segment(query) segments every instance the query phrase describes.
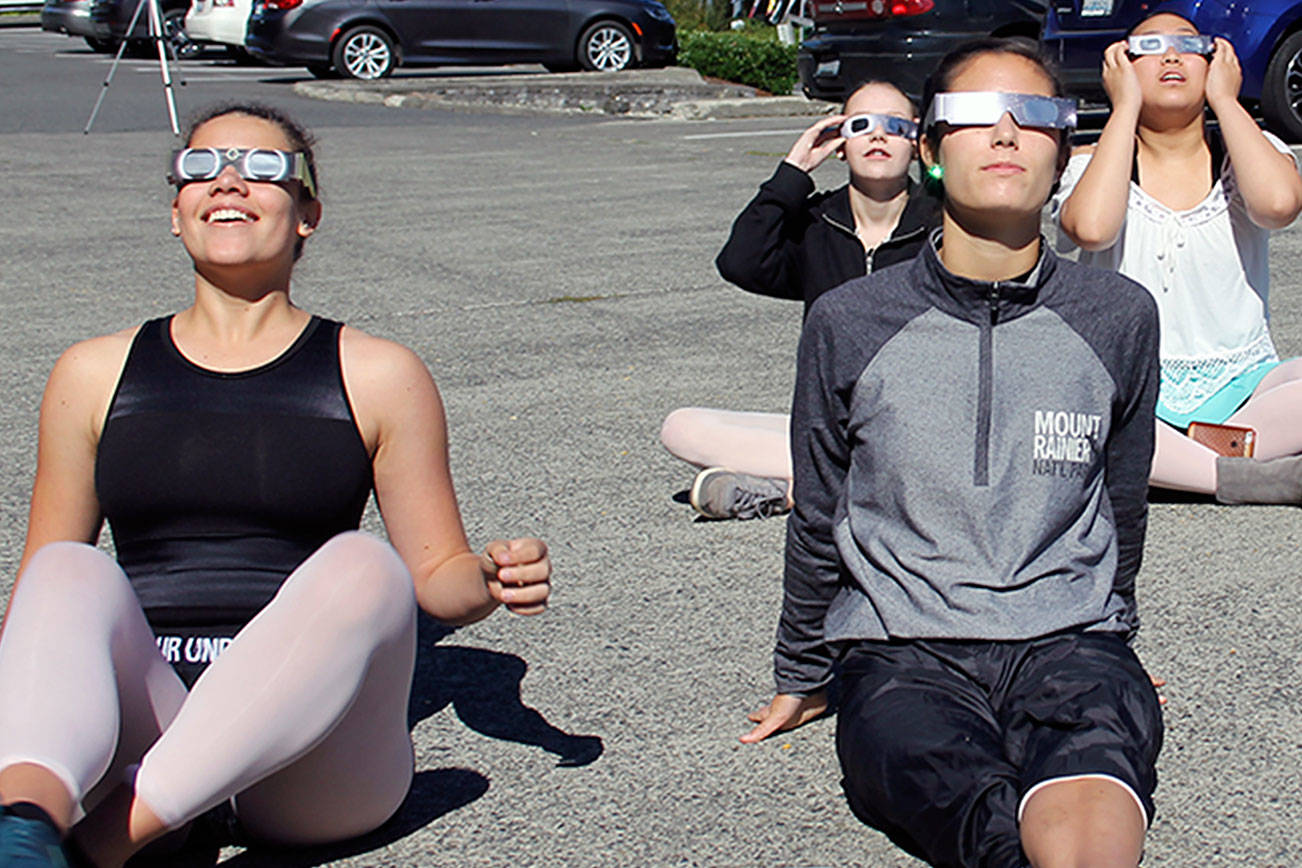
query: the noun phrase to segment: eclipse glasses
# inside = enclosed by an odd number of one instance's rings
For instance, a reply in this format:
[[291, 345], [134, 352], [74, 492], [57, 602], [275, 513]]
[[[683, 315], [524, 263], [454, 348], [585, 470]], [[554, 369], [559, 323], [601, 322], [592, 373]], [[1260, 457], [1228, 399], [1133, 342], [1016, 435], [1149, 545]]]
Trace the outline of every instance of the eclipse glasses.
[[926, 115], [924, 126], [929, 129], [935, 124], [943, 122], [955, 126], [994, 126], [1006, 114], [1010, 114], [1019, 127], [1074, 129], [1077, 123], [1077, 103], [1075, 99], [1016, 93], [965, 91], [939, 93], [935, 95]]
[[1209, 56], [1214, 53], [1214, 40], [1212, 36], [1202, 35], [1149, 34], [1145, 35], [1128, 37], [1128, 53], [1133, 56], [1158, 55], [1165, 54], [1168, 49], [1174, 48], [1177, 53]]
[[917, 138], [917, 125], [912, 120], [885, 114], [858, 114], [847, 118], [841, 126], [840, 131], [843, 138], [850, 139], [870, 134], [880, 130], [886, 134], [913, 140]]
[[277, 182], [298, 180], [312, 199], [316, 197], [316, 186], [303, 153], [264, 148], [186, 148], [173, 152], [168, 181], [179, 187], [190, 182], [214, 180], [226, 166], [233, 166], [242, 179], [252, 181]]

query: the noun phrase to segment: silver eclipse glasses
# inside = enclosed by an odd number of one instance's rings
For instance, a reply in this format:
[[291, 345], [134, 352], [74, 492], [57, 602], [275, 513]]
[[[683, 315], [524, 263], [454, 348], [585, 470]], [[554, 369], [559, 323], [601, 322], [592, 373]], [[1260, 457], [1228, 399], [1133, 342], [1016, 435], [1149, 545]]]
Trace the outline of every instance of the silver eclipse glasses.
[[955, 126], [993, 126], [1006, 114], [1010, 114], [1019, 127], [1075, 129], [1077, 121], [1077, 104], [1075, 99], [1018, 93], [965, 91], [939, 93], [935, 95], [926, 115], [924, 126], [929, 129], [936, 123], [945, 123]]
[[310, 197], [315, 198], [316, 188], [303, 153], [264, 148], [186, 148], [173, 152], [168, 181], [178, 187], [190, 182], [211, 180], [217, 177], [226, 166], [233, 166], [242, 179], [253, 181], [278, 182], [296, 180], [302, 184]]
[[911, 120], [891, 115], [866, 113], [851, 116], [844, 121], [840, 129], [842, 137], [849, 139], [870, 134], [879, 130], [886, 134], [913, 140], [917, 138], [917, 125]]
[[1128, 37], [1128, 53], [1133, 56], [1159, 55], [1165, 54], [1168, 49], [1174, 48], [1177, 53], [1208, 56], [1214, 53], [1214, 42], [1213, 37], [1205, 35], [1148, 34]]

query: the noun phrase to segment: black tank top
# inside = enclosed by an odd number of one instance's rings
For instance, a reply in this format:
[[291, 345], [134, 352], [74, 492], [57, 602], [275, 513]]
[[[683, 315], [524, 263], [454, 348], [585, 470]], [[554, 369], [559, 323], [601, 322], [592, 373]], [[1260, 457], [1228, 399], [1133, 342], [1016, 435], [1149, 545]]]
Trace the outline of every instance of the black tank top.
[[371, 464], [346, 396], [338, 352], [339, 323], [314, 317], [291, 347], [273, 361], [251, 370], [230, 374], [203, 369], [184, 358], [172, 342], [169, 317], [146, 322], [135, 336], [99, 442], [95, 472], [97, 495], [112, 531], [119, 559], [153, 626], [244, 623], [269, 601], [290, 572], [333, 535], [357, 527], [373, 484]]

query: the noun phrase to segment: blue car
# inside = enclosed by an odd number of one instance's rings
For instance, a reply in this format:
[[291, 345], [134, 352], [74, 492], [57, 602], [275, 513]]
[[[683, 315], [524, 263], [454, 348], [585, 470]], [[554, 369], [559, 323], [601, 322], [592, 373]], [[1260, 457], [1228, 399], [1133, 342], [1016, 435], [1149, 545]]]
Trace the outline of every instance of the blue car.
[[1257, 102], [1268, 125], [1289, 141], [1302, 141], [1302, 0], [1170, 0], [1154, 4], [1145, 0], [1058, 0], [1049, 7], [1042, 36], [1046, 49], [1058, 60], [1070, 89], [1085, 96], [1102, 96], [1100, 72], [1105, 46], [1123, 37], [1130, 27], [1157, 11], [1172, 11], [1192, 21], [1202, 33], [1224, 37], [1233, 45], [1241, 63], [1244, 78], [1240, 96], [1244, 100]]

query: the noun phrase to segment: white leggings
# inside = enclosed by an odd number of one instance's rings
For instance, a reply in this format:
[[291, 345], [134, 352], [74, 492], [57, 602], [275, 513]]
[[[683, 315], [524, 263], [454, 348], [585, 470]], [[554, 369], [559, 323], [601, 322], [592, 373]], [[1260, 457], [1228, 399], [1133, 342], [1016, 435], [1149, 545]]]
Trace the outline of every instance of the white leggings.
[[161, 654], [128, 580], [116, 562], [93, 547], [68, 541], [46, 545], [32, 557], [17, 586], [0, 646], [0, 769], [20, 762], [41, 765], [57, 775], [86, 810], [119, 782], [128, 764], [139, 763], [135, 794], [173, 829], [233, 796], [242, 825], [254, 838], [288, 845], [336, 841], [375, 829], [396, 811], [410, 785], [414, 763], [405, 717], [415, 657], [415, 603], [411, 576], [389, 544], [355, 531], [331, 539], [291, 574], [273, 600], [241, 631], [188, 692]]
[[785, 414], [735, 411], [692, 407], [676, 409], [663, 422], [660, 437], [662, 443], [671, 454], [698, 467], [725, 467], [733, 471], [769, 478], [791, 480], [792, 472], [789, 438], [790, 417]]

